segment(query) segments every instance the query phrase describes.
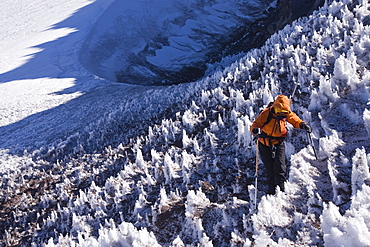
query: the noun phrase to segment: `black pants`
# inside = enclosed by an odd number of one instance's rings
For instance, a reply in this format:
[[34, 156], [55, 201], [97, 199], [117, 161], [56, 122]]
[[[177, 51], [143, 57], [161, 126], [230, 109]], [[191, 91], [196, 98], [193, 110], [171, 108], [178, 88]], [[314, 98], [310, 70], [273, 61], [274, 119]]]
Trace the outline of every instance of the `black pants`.
[[285, 162], [286, 158], [285, 151], [285, 143], [283, 142], [274, 146], [276, 147], [275, 153], [275, 157], [273, 157], [273, 147], [266, 146], [259, 142], [259, 146], [260, 154], [262, 160], [265, 166], [266, 174], [267, 175], [268, 189], [267, 194], [275, 194], [276, 188], [279, 185], [281, 191], [285, 191], [284, 184], [286, 180], [286, 166]]

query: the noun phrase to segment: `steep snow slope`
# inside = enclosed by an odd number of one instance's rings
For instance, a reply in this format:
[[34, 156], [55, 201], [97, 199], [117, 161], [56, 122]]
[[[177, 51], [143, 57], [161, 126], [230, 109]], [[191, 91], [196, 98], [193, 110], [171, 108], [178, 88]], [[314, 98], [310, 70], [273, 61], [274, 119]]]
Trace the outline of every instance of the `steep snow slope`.
[[[251, 246], [295, 246], [370, 246], [369, 222], [370, 194], [369, 168], [370, 102], [369, 44], [370, 26], [368, 2], [344, 0], [326, 5], [311, 16], [295, 22], [270, 38], [264, 47], [252, 51], [223, 72], [193, 84], [174, 86], [170, 88], [155, 88], [146, 93], [143, 100], [132, 100], [134, 107], [121, 106], [99, 121], [71, 135], [69, 139], [45, 151], [43, 157], [24, 154], [16, 159], [10, 155], [8, 162], [19, 167], [12, 171], [4, 172], [0, 190], [2, 243], [9, 246], [24, 243], [45, 244], [49, 246], [110, 246], [114, 245], [133, 246]], [[314, 141], [321, 159], [316, 161], [305, 132], [291, 129], [287, 142], [290, 171], [287, 193], [278, 192], [276, 196], [265, 196], [264, 166], [260, 170], [258, 196], [258, 210], [254, 209], [253, 183], [255, 148], [248, 130], [251, 123], [261, 108], [279, 94], [291, 94], [296, 83], [300, 86], [291, 106], [306, 121], [312, 124]], [[145, 135], [131, 123], [131, 133], [117, 135], [122, 118], [131, 112], [134, 119], [149, 125]], [[98, 153], [88, 151], [90, 142], [95, 140], [101, 143], [117, 143]], [[153, 104], [161, 98], [172, 118], [162, 118], [162, 106]], [[143, 115], [132, 114], [140, 102], [148, 107]], [[127, 119], [123, 127], [130, 126]], [[76, 146], [76, 139], [82, 142]], [[75, 147], [72, 153], [69, 147]]]
[[238, 1], [226, 1], [222, 0], [210, 1], [169, 1], [165, 0], [149, 1], [126, 0], [114, 2], [97, 22], [84, 43], [80, 58], [82, 64], [93, 73], [108, 80], [141, 85], [161, 85], [176, 84], [201, 78], [207, 68], [207, 64], [221, 59], [220, 55], [240, 37], [251, 31], [251, 26], [258, 19], [262, 19], [268, 16], [267, 10], [272, 3], [276, 7], [276, 0], [264, 0], [252, 1], [248, 0]]
[[242, 56], [241, 52], [245, 52], [253, 48], [262, 46], [264, 42], [272, 33], [281, 28], [291, 21], [291, 17], [297, 18], [312, 12], [310, 8], [316, 8], [323, 0], [310, 0], [303, 3], [289, 0], [253, 0], [231, 1], [220, 0], [206, 1], [193, 0], [185, 1], [177, 1], [160, 0], [152, 1], [128, 0], [124, 1], [115, 1], [100, 17], [90, 32], [82, 47], [80, 55], [80, 61], [91, 73], [108, 80], [141, 85], [164, 85], [177, 84], [197, 80], [205, 75], [209, 75], [215, 66], [220, 66], [219, 62], [226, 56], [234, 56], [233, 61]]

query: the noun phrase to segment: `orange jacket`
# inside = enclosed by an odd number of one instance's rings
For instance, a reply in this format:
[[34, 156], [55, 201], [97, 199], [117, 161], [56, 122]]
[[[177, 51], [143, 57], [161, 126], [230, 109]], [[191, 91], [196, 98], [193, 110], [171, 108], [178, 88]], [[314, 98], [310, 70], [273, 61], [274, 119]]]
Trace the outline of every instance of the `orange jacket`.
[[[263, 144], [267, 146], [275, 145], [281, 142], [287, 135], [286, 121], [288, 122], [296, 128], [300, 128], [300, 125], [303, 121], [295, 113], [291, 111], [290, 106], [290, 101], [287, 96], [279, 95], [270, 108], [266, 108], [260, 113], [252, 124], [250, 128], [251, 133], [254, 128], [261, 128], [261, 131], [272, 138], [267, 137], [265, 138], [259, 138], [259, 141]], [[284, 118], [280, 117], [274, 113], [274, 108], [279, 108], [288, 111], [288, 115]], [[265, 124], [268, 119], [269, 114], [273, 114], [271, 120], [266, 124]]]

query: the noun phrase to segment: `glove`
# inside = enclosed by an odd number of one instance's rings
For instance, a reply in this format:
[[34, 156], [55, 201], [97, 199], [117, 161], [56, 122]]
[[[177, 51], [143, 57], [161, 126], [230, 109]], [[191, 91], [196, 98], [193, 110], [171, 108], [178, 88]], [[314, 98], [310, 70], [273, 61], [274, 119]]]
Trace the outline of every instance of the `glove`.
[[261, 133], [261, 129], [259, 128], [254, 128], [252, 131], [253, 134], [256, 135], [260, 135]]
[[305, 130], [309, 133], [313, 132], [312, 131], [312, 128], [308, 125], [305, 123], [303, 121], [300, 125], [300, 128]]

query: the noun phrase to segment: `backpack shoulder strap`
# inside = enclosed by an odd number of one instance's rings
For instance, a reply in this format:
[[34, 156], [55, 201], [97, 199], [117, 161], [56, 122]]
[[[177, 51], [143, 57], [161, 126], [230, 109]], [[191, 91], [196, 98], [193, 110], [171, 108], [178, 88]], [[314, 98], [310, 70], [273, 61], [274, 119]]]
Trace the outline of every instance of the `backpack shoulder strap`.
[[273, 103], [274, 102], [270, 102], [266, 108], [267, 110], [268, 108], [269, 114], [265, 122], [261, 128], [262, 128], [270, 122], [273, 117], [271, 111], [271, 107]]
[[271, 112], [271, 108], [269, 111], [269, 114], [265, 122], [262, 127], [262, 128], [270, 122], [273, 117]]

